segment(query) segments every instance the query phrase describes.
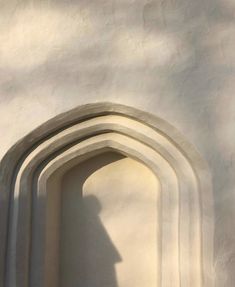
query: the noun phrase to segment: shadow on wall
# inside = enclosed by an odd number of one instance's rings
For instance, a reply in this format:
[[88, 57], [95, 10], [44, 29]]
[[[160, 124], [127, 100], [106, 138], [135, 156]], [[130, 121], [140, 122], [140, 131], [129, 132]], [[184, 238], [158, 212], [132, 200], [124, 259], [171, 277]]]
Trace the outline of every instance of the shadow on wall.
[[[224, 0], [191, 1], [184, 0], [178, 1], [142, 0], [130, 1], [40, 0], [8, 0], [1, 4], [1, 17], [2, 21], [0, 54], [1, 68], [0, 74], [1, 82], [1, 121], [3, 132], [17, 138], [21, 129], [29, 129], [27, 118], [43, 122], [43, 118], [50, 117], [52, 108], [57, 112], [61, 112], [84, 102], [91, 102], [106, 99], [142, 107], [163, 117], [176, 122], [188, 135], [206, 157], [212, 169], [215, 201], [215, 261], [217, 281], [216, 286], [234, 286], [235, 276], [235, 238], [230, 218], [235, 218], [234, 175], [235, 156], [234, 151], [234, 138], [230, 133], [234, 124], [234, 36], [235, 30], [234, 1]], [[17, 113], [18, 123], [24, 123], [17, 129], [15, 117], [9, 117], [6, 111], [11, 114]], [[8, 146], [5, 138], [1, 146]], [[10, 102], [11, 110], [7, 109]], [[4, 116], [8, 120], [4, 123]]]
[[99, 214], [102, 209], [101, 203], [95, 195], [83, 195], [83, 185], [87, 178], [96, 170], [103, 167], [108, 164], [123, 158], [120, 154], [111, 154], [108, 156], [99, 156], [96, 161], [93, 161], [93, 167], [85, 168], [87, 162], [79, 165], [79, 176], [76, 169], [71, 171], [65, 175], [62, 187], [61, 231], [60, 270], [60, 287], [68, 286], [73, 287], [106, 287], [118, 287], [115, 269], [115, 264], [122, 261], [122, 259], [100, 219]]
[[80, 204], [76, 201], [75, 201], [77, 212], [77, 218], [70, 224], [69, 228], [71, 232], [69, 237], [62, 245], [62, 268], [66, 267], [67, 272], [62, 272], [61, 286], [79, 286], [88, 287], [92, 286], [97, 287], [118, 287], [115, 269], [115, 264], [121, 261], [121, 258], [119, 253], [108, 234], [99, 217], [99, 213], [101, 210], [101, 205], [97, 198], [93, 195], [90, 195], [80, 200]]

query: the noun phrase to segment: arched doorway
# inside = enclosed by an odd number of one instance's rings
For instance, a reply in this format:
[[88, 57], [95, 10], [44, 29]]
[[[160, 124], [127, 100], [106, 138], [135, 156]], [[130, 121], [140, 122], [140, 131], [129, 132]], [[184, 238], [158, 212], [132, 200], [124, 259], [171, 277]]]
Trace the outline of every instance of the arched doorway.
[[46, 259], [47, 263], [46, 272], [46, 286], [55, 287], [59, 286], [84, 287], [102, 287], [107, 286], [112, 287], [133, 286], [140, 287], [144, 286], [157, 287], [157, 250], [159, 235], [157, 215], [159, 204], [159, 184], [155, 175], [144, 165], [132, 159], [113, 152], [106, 152], [83, 162], [69, 170], [62, 176], [53, 175], [48, 183], [47, 212], [47, 236]]
[[140, 162], [150, 169], [159, 180], [160, 186], [160, 213], [158, 217], [159, 237], [157, 259], [158, 263], [156, 271], [158, 275], [157, 286], [165, 287], [174, 285], [174, 287], [203, 286], [208, 287], [213, 285], [213, 202], [210, 176], [205, 162], [195, 150], [176, 129], [161, 119], [144, 112], [125, 106], [108, 103], [102, 103], [83, 106], [55, 118], [41, 126], [19, 142], [7, 153], [1, 164], [1, 207], [0, 212], [2, 245], [0, 247], [0, 267], [1, 279], [0, 286], [9, 287], [15, 286], [20, 287], [31, 286], [44, 287], [46, 280], [46, 238], [48, 233], [45, 228], [46, 216], [46, 201], [48, 194], [48, 185], [55, 173], [66, 172], [88, 159], [108, 151], [115, 151]]

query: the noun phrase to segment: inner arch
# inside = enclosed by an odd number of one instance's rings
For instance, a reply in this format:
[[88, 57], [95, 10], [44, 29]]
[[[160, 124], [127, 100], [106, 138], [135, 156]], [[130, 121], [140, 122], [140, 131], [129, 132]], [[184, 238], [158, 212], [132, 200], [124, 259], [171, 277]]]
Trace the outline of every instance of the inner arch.
[[158, 214], [159, 185], [158, 180], [149, 168], [135, 160], [114, 152], [106, 152], [83, 162], [73, 168], [60, 178], [53, 176], [49, 179], [48, 185], [47, 212], [47, 263], [46, 286], [55, 287], [91, 287], [129, 287], [133, 286], [140, 287], [157, 287], [158, 243]]

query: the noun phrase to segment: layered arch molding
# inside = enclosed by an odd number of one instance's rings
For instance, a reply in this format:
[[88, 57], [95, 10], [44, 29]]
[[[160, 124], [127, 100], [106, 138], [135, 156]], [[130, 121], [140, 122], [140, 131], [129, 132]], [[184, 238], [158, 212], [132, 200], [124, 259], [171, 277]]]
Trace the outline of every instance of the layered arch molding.
[[174, 127], [163, 120], [147, 113], [130, 107], [112, 103], [86, 104], [55, 117], [33, 131], [13, 146], [7, 153], [1, 162], [0, 195], [0, 287], [47, 287], [47, 268], [45, 236], [46, 204], [48, 190], [48, 181], [55, 174], [63, 174], [77, 165], [95, 156], [110, 151], [114, 151], [138, 161], [148, 167], [156, 176], [160, 183], [160, 201], [158, 209], [158, 224], [159, 228], [157, 244], [157, 278], [156, 287], [214, 287], [213, 258], [213, 199], [210, 175], [206, 163], [194, 148]]

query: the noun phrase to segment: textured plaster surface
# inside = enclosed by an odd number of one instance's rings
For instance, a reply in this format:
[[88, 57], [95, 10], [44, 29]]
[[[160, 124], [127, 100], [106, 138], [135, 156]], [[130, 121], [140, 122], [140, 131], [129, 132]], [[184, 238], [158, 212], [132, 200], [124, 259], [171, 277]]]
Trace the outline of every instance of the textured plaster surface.
[[215, 265], [217, 273], [216, 286], [233, 287], [235, 280], [235, 238], [233, 224], [235, 217], [235, 182], [234, 178], [235, 150], [235, 83], [234, 79], [235, 19], [235, 0], [145, 1], [141, 0], [111, 1], [2, 1], [0, 11], [0, 130], [1, 140], [0, 153], [1, 157], [17, 140], [48, 119], [60, 113], [85, 103], [107, 101], [125, 104], [148, 111], [168, 121], [178, 128], [199, 151], [209, 164], [213, 179], [215, 204]]

